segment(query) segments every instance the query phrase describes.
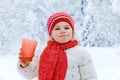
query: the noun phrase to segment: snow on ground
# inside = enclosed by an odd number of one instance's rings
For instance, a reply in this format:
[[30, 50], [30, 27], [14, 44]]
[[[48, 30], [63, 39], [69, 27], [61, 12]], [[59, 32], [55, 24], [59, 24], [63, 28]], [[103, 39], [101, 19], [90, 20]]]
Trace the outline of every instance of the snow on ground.
[[[118, 48], [87, 48], [93, 59], [95, 66], [96, 71], [98, 76], [98, 80], [120, 80], [120, 50], [119, 52]], [[12, 55], [8, 56], [4, 56], [6, 57], [0, 56], [0, 80], [25, 80], [27, 79], [23, 79], [19, 74], [17, 71], [16, 65], [17, 61], [17, 55]]]
[[2, 57], [4, 56], [1, 57], [0, 55], [0, 80], [26, 80], [22, 78], [17, 71], [17, 67], [16, 69], [17, 65], [17, 57], [14, 55], [9, 55], [11, 56]]
[[90, 48], [88, 49], [93, 59], [95, 66], [98, 77], [98, 80], [120, 80], [120, 51], [118, 49], [110, 48]]

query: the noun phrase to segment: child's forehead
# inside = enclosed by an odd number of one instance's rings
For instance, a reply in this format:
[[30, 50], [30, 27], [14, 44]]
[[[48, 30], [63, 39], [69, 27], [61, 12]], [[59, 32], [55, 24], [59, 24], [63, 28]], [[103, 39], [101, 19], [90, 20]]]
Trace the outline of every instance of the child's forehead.
[[68, 24], [57, 24], [53, 27], [55, 28], [59, 27], [58, 28], [66, 27], [70, 27], [70, 25]]

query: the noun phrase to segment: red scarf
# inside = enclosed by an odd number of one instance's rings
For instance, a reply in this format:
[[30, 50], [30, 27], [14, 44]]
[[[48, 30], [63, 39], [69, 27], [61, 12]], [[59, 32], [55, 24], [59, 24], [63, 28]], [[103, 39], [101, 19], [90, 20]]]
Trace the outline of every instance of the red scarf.
[[64, 50], [65, 50], [72, 47], [76, 46], [78, 42], [76, 41], [78, 40], [72, 40], [74, 41], [70, 41], [67, 43], [63, 44], [59, 44], [53, 41], [48, 41], [47, 47], [45, 48], [41, 56], [40, 57], [39, 70], [38, 74], [39, 72], [38, 79], [41, 80], [64, 80], [66, 75], [67, 67], [68, 67], [67, 58], [66, 54]]

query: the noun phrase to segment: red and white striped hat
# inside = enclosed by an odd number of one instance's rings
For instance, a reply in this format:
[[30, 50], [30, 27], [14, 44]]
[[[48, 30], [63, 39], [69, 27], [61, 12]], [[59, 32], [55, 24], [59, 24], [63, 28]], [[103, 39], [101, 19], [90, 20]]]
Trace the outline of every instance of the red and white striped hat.
[[69, 23], [73, 31], [74, 29], [74, 22], [71, 16], [68, 14], [64, 12], [59, 12], [52, 14], [48, 19], [47, 23], [48, 31], [48, 32], [50, 36], [53, 29], [58, 22], [64, 21]]

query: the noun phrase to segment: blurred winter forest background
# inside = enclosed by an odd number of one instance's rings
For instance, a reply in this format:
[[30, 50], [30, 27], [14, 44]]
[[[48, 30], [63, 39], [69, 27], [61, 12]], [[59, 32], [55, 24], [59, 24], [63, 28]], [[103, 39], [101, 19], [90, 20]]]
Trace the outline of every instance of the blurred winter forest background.
[[4, 55], [7, 54], [11, 54], [10, 51], [14, 52], [15, 51], [21, 47], [21, 40], [24, 38], [32, 39], [40, 41], [41, 44], [45, 44], [45, 42], [47, 39], [48, 38], [46, 24], [47, 18], [53, 13], [59, 11], [64, 11], [68, 13], [73, 17], [75, 24], [75, 38], [76, 38], [80, 41], [83, 46], [88, 47], [119, 47], [120, 43], [120, 12], [119, 8], [120, 2], [119, 0], [0, 0], [0, 54]]

